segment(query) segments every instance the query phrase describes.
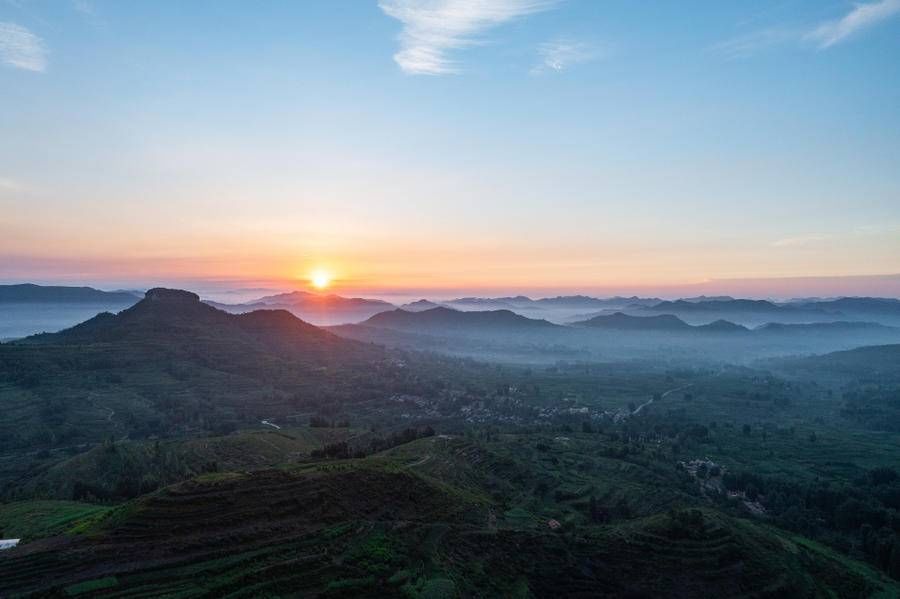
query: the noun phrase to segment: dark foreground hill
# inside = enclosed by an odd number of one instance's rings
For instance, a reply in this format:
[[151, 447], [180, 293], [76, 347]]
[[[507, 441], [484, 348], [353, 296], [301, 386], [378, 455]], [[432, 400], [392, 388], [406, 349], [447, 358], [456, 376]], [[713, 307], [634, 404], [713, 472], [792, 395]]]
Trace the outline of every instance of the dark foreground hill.
[[262, 419], [311, 410], [324, 403], [334, 407], [387, 394], [404, 374], [391, 366], [383, 349], [338, 337], [282, 311], [262, 311], [240, 315], [227, 314], [202, 303], [196, 295], [184, 291], [153, 289], [138, 304], [117, 314], [105, 313], [61, 333], [38, 335], [21, 341], [0, 345], [0, 398], [5, 416], [0, 421], [0, 450], [24, 447], [43, 449], [99, 441], [111, 436], [141, 438], [150, 435], [229, 430]]
[[[841, 597], [896, 596], [898, 586], [867, 567], [802, 538], [710, 509], [675, 509], [652, 515], [603, 517], [603, 523], [592, 522], [576, 496], [569, 500], [571, 516], [548, 520], [540, 507], [523, 503], [530, 473], [484, 447], [459, 440], [433, 438], [409, 444], [381, 456], [249, 473], [212, 474], [167, 488], [110, 510], [63, 508], [81, 516], [63, 529], [0, 555], [0, 591], [3, 595], [121, 597], [141, 596], [422, 597], [518, 596], [523, 597]], [[648, 474], [621, 472], [637, 492], [649, 488]]]

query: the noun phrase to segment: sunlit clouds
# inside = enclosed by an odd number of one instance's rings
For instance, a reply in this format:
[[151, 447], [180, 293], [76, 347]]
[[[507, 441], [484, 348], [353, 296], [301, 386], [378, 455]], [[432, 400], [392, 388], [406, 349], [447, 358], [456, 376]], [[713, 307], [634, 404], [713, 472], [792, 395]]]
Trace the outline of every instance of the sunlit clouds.
[[404, 25], [399, 37], [400, 49], [394, 56], [394, 60], [403, 71], [412, 74], [437, 75], [457, 73], [462, 70], [460, 64], [450, 56], [451, 52], [484, 42], [480, 35], [488, 30], [511, 20], [549, 9], [558, 4], [557, 0], [381, 0], [378, 5], [388, 15], [400, 21]]

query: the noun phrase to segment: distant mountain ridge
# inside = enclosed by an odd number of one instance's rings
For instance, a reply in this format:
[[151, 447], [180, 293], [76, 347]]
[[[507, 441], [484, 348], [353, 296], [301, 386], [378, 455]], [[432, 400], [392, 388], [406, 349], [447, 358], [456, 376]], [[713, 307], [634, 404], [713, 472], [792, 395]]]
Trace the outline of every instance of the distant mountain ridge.
[[608, 315], [599, 315], [587, 320], [572, 323], [571, 326], [624, 331], [686, 332], [748, 332], [747, 328], [725, 320], [719, 320], [709, 324], [696, 326], [687, 323], [676, 316], [667, 314], [648, 316], [634, 316], [619, 312]]
[[133, 304], [141, 298], [133, 293], [121, 291], [108, 292], [89, 287], [47, 286], [32, 284], [16, 284], [12, 285], [0, 285], [0, 303], [44, 303], [48, 302], [67, 303]]
[[228, 304], [210, 301], [206, 303], [221, 310], [233, 313], [242, 313], [262, 309], [284, 309], [302, 319], [318, 325], [331, 325], [357, 322], [378, 313], [397, 308], [392, 304], [382, 300], [353, 297], [349, 298], [333, 294], [323, 294], [300, 291], [267, 296], [241, 304]]
[[574, 295], [550, 297], [535, 299], [526, 296], [520, 295], [509, 297], [464, 297], [443, 301], [442, 304], [459, 307], [476, 307], [483, 309], [487, 307], [508, 308], [548, 308], [589, 310], [612, 306], [641, 305], [650, 305], [662, 301], [658, 298], [644, 298], [636, 296], [628, 297], [617, 296], [608, 298], [600, 298], [583, 295]]
[[434, 308], [441, 307], [441, 304], [425, 299], [421, 299], [401, 305], [400, 309], [407, 311], [415, 312], [428, 310]]
[[365, 326], [392, 328], [403, 330], [426, 330], [436, 328], [457, 328], [487, 330], [496, 329], [512, 331], [550, 329], [560, 329], [564, 328], [544, 320], [531, 319], [507, 310], [473, 311], [462, 311], [444, 307], [437, 307], [418, 312], [411, 312], [399, 309], [387, 312], [383, 312], [373, 316], [361, 324]]

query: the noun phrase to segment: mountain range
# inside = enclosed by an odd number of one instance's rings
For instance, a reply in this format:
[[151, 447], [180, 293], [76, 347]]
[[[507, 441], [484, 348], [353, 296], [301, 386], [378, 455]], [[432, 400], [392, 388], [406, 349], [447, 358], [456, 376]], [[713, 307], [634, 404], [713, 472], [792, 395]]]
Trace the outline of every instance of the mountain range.
[[89, 287], [45, 286], [30, 284], [16, 284], [14, 285], [0, 285], [0, 303], [79, 303], [131, 305], [140, 299], [139, 295], [131, 292], [119, 291], [103, 291]]
[[544, 320], [531, 319], [506, 309], [479, 311], [465, 311], [440, 306], [422, 311], [412, 312], [400, 309], [376, 314], [362, 323], [363, 326], [425, 332], [440, 330], [445, 332], [462, 331], [473, 331], [484, 332], [497, 330], [508, 333], [520, 331], [549, 330], [563, 328]]
[[383, 311], [394, 309], [394, 305], [381, 300], [361, 298], [348, 298], [333, 294], [323, 294], [300, 291], [267, 296], [250, 302], [239, 304], [227, 304], [210, 301], [205, 302], [221, 310], [233, 313], [242, 313], [262, 309], [280, 309], [285, 310], [300, 318], [317, 325], [331, 325], [358, 322]]

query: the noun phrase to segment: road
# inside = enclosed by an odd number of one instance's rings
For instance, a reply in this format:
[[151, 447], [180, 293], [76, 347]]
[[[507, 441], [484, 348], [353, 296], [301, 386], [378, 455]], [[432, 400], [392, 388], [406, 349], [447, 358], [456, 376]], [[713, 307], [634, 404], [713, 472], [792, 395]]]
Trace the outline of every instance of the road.
[[[673, 393], [693, 386], [693, 383], [685, 385], [668, 390], [661, 394], [660, 398], [662, 399]], [[655, 399], [651, 398], [651, 399], [644, 403], [640, 405], [632, 412], [631, 416], [637, 415], [644, 407], [649, 405], [653, 403]]]
[[261, 423], [263, 425], [269, 426], [279, 430], [282, 428], [280, 426], [273, 423], [268, 420], [262, 420]]
[[429, 461], [433, 457], [432, 454], [427, 454], [420, 459], [406, 466], [408, 468], [410, 468], [422, 465]]

